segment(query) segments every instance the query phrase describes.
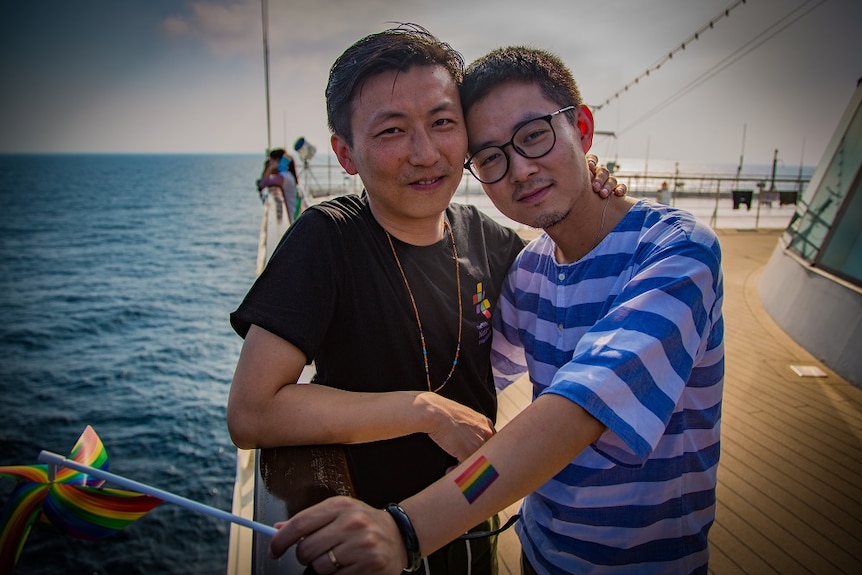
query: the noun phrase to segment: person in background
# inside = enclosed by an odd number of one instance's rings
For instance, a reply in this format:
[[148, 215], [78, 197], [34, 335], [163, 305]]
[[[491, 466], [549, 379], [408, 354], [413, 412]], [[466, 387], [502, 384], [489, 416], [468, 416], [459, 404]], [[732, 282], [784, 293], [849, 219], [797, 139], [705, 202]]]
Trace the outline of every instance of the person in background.
[[[332, 148], [345, 171], [361, 176], [366, 191], [310, 206], [286, 232], [270, 261], [230, 320], [244, 341], [229, 394], [227, 421], [232, 440], [241, 448], [318, 444], [345, 444], [358, 497], [374, 507], [402, 499], [441, 479], [449, 468], [466, 459], [493, 434], [497, 406], [490, 361], [492, 316], [508, 268], [525, 243], [513, 230], [501, 226], [474, 207], [450, 203], [463, 175], [468, 142], [458, 89], [464, 71], [461, 55], [419, 26], [406, 26], [367, 36], [348, 48], [331, 67], [326, 97]], [[457, 542], [453, 536], [425, 559], [425, 574], [497, 573], [495, 537]], [[599, 169], [593, 192], [626, 192]], [[497, 525], [491, 512], [463, 530], [489, 531]], [[313, 361], [316, 371], [312, 383], [296, 385], [303, 367]], [[338, 556], [326, 555], [330, 569], [338, 565]]]
[[[461, 90], [471, 155], [467, 164], [497, 208], [513, 220], [545, 230], [515, 259], [495, 308], [492, 359], [499, 388], [528, 370], [535, 400], [449, 474], [421, 492], [380, 510], [349, 498], [332, 498], [301, 512], [279, 526], [269, 549], [277, 556], [296, 543], [297, 557], [321, 573], [366, 574], [412, 572], [422, 556], [432, 552], [466, 527], [524, 497], [518, 531], [523, 548], [523, 574], [707, 574], [709, 557], [708, 532], [714, 520], [724, 366], [721, 252], [715, 233], [687, 212], [648, 201], [612, 197], [605, 200], [592, 192], [583, 154], [591, 147], [594, 125], [570, 72], [555, 55], [529, 47], [497, 49], [468, 67]], [[330, 553], [339, 558], [336, 570], [327, 557]]]
[[298, 215], [301, 199], [297, 185], [298, 179], [294, 158], [282, 148], [278, 148], [271, 151], [265, 162], [261, 178], [256, 181], [257, 190], [263, 199], [263, 190], [269, 187], [276, 187], [281, 190], [287, 212], [292, 222]]

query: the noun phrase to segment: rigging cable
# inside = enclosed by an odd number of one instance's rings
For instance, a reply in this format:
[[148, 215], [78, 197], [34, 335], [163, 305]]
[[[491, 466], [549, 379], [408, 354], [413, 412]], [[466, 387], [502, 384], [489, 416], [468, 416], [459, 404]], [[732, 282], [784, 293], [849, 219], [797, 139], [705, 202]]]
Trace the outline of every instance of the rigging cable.
[[615, 99], [618, 99], [622, 93], [627, 91], [642, 80], [650, 76], [650, 73], [658, 70], [666, 63], [671, 60], [676, 53], [686, 49], [686, 46], [694, 41], [699, 40], [702, 33], [709, 29], [713, 28], [715, 24], [723, 18], [729, 17], [730, 12], [742, 4], [746, 4], [746, 0], [737, 0], [726, 8], [718, 15], [713, 18], [705, 25], [654, 64], [649, 67], [641, 74], [599, 105], [593, 106], [594, 111], [598, 111]]
[[783, 17], [768, 27], [751, 40], [716, 64], [671, 96], [651, 109], [639, 118], [621, 130], [617, 130], [617, 135], [627, 132], [653, 115], [681, 98], [769, 40], [825, 3], [828, 0], [821, 0], [803, 13], [793, 16], [795, 14], [816, 0], [806, 0], [803, 4], [799, 5]]

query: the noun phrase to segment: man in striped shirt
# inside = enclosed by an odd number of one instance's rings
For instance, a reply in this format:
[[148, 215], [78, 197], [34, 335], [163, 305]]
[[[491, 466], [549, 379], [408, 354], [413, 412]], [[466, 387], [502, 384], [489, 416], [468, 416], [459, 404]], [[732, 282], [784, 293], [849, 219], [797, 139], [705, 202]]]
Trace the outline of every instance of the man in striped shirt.
[[510, 218], [545, 231], [516, 258], [493, 314], [494, 327], [492, 357], [499, 388], [529, 370], [535, 401], [450, 474], [388, 512], [336, 498], [293, 518], [273, 537], [272, 550], [278, 554], [304, 536], [297, 553], [310, 558], [334, 548], [346, 573], [398, 573], [475, 523], [525, 496], [519, 529], [525, 574], [707, 574], [709, 529], [714, 520], [724, 362], [720, 249], [715, 234], [684, 211], [630, 198], [602, 199], [592, 193], [583, 156], [592, 144], [593, 120], [568, 69], [552, 53], [518, 47], [496, 50], [469, 66], [461, 91], [472, 154], [466, 164], [498, 208]]
[[[546, 231], [523, 250], [511, 269], [495, 312], [492, 357], [499, 389], [529, 370], [535, 398], [562, 398], [585, 410], [604, 430], [556, 475], [525, 498], [518, 528], [526, 560], [525, 573], [706, 573], [708, 557], [707, 533], [714, 519], [723, 372], [722, 276], [718, 241], [712, 231], [686, 212], [631, 198], [606, 200], [588, 197], [574, 159], [590, 147], [592, 119], [563, 63], [547, 53], [528, 49], [497, 50], [470, 67], [462, 91], [472, 155], [470, 167], [498, 208], [512, 218]], [[564, 443], [568, 438], [555, 429], [547, 438]], [[577, 107], [556, 115], [545, 115], [572, 105]]]

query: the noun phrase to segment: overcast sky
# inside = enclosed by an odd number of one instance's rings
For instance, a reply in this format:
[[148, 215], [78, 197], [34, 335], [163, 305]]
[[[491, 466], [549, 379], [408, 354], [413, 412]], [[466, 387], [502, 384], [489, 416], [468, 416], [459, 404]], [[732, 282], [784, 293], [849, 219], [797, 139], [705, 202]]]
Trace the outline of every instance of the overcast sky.
[[[462, 52], [467, 62], [498, 46], [525, 43], [557, 52], [571, 68], [587, 103], [594, 108], [598, 129], [617, 133], [597, 139], [593, 149], [608, 161], [612, 156], [736, 164], [744, 148], [746, 163], [769, 163], [777, 147], [782, 163], [816, 165], [862, 74], [862, 0], [748, 0], [744, 4], [729, 0], [370, 0], [269, 0], [271, 124], [273, 144], [290, 146], [301, 135], [322, 150], [329, 149], [323, 95], [330, 64], [350, 43], [395, 21], [418, 22]], [[21, 2], [9, 0], [0, 9], [0, 152], [261, 153], [266, 149], [265, 102], [260, 0], [101, 0]], [[706, 26], [702, 33], [656, 70], [655, 65]]]

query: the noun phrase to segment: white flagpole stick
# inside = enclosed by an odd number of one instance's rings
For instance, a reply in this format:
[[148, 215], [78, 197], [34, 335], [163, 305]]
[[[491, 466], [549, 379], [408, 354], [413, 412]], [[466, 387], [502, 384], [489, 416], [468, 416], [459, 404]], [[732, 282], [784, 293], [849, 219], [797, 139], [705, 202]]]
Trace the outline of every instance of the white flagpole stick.
[[48, 451], [42, 451], [38, 457], [39, 461], [53, 465], [67, 467], [113, 483], [128, 490], [143, 493], [183, 507], [250, 528], [260, 533], [271, 536], [278, 532], [274, 527], [242, 517], [160, 489], [144, 484], [95, 468], [85, 465]]

